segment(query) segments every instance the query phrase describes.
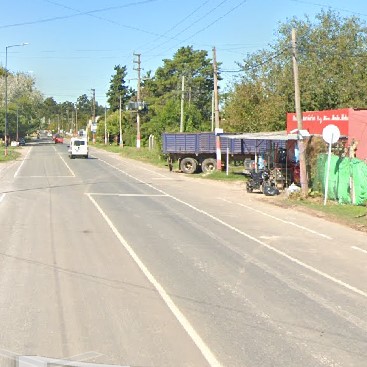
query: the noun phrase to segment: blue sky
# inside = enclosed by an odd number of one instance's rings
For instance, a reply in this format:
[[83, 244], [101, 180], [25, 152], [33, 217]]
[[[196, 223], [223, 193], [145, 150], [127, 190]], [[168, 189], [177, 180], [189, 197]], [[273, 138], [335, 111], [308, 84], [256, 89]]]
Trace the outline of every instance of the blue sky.
[[[6, 46], [28, 42], [28, 46], [8, 48], [8, 68], [12, 71], [19, 71], [32, 73], [36, 80], [36, 87], [47, 97], [54, 97], [57, 102], [69, 101], [76, 102], [77, 97], [83, 94], [92, 95], [91, 89], [95, 89], [97, 102], [103, 106], [106, 102], [106, 94], [115, 65], [126, 65], [131, 85], [136, 87], [136, 75], [133, 53], [141, 53], [141, 65], [143, 75], [149, 70], [154, 71], [163, 64], [162, 59], [171, 58], [180, 47], [189, 45], [196, 49], [207, 50], [211, 58], [213, 45], [217, 50], [217, 60], [222, 63], [222, 70], [237, 70], [236, 62], [243, 60], [246, 54], [265, 48], [274, 41], [279, 24], [294, 16], [302, 19], [306, 14], [312, 17], [323, 9], [331, 8], [344, 16], [355, 15], [367, 21], [367, 1], [362, 0], [223, 0], [53, 0], [0, 0], [1, 9], [0, 24], [0, 64], [4, 67]], [[233, 74], [225, 73], [221, 88], [228, 85]]]

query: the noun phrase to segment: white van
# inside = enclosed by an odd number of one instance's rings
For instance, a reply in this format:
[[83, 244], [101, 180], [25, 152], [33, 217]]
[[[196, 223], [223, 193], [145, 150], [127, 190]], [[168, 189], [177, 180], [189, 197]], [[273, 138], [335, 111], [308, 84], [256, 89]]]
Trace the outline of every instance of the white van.
[[88, 147], [87, 138], [79, 137], [74, 137], [70, 139], [70, 143], [68, 151], [69, 153], [69, 157], [72, 159], [78, 157], [83, 157], [88, 158]]

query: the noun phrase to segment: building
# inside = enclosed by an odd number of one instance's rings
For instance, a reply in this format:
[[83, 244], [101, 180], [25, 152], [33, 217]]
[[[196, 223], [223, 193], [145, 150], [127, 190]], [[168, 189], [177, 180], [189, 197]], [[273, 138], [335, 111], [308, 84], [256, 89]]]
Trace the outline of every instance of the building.
[[[333, 124], [339, 128], [341, 136], [345, 136], [347, 139], [347, 146], [355, 153], [355, 157], [363, 160], [367, 160], [367, 109], [360, 109], [346, 108], [344, 109], [302, 112], [303, 122], [303, 129], [308, 131], [312, 135], [322, 135], [323, 129], [328, 125]], [[295, 113], [287, 113], [287, 133], [291, 133], [297, 130], [297, 121]]]

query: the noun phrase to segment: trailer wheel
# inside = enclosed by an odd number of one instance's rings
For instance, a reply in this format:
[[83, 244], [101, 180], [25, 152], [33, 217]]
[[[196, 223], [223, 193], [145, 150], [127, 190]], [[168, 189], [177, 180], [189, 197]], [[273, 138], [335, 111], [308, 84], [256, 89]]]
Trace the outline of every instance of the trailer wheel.
[[194, 158], [193, 158], [188, 157], [181, 160], [180, 165], [181, 171], [188, 174], [192, 174], [196, 171], [198, 163], [197, 162]]
[[216, 159], [212, 158], [208, 158], [204, 160], [201, 165], [202, 171], [204, 173], [210, 173], [216, 170], [216, 166], [217, 162]]

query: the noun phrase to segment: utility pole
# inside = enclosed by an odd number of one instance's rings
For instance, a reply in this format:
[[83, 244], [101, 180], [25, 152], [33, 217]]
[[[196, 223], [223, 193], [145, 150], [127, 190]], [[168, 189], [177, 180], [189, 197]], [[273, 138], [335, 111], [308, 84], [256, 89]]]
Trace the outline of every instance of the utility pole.
[[292, 49], [293, 69], [294, 75], [295, 97], [295, 109], [296, 113], [298, 134], [297, 133], [298, 138], [297, 140], [299, 152], [300, 174], [301, 193], [303, 197], [308, 197], [308, 183], [306, 165], [305, 146], [301, 132], [303, 128], [302, 114], [301, 110], [300, 97], [300, 91], [299, 84], [297, 56], [296, 35], [296, 31], [293, 27], [292, 32]]
[[215, 113], [214, 104], [214, 91], [213, 89], [212, 96], [212, 106], [211, 121], [211, 131], [214, 131], [214, 117]]
[[92, 101], [93, 102], [92, 109], [92, 142], [95, 143], [95, 130], [94, 132], [95, 126], [95, 89], [91, 89], [93, 94]]
[[[216, 49], [217, 48], [213, 47], [213, 60], [214, 92], [214, 111], [215, 129], [219, 129], [219, 111], [218, 90], [218, 73], [217, 68], [216, 53]], [[217, 132], [216, 137], [216, 150], [217, 170], [221, 172], [221, 150], [220, 137]]]
[[137, 70], [138, 74], [137, 91], [137, 137], [136, 146], [139, 150], [141, 141], [140, 143], [141, 138], [140, 133], [140, 113], [141, 85], [140, 87], [141, 81], [141, 54], [134, 54], [134, 56], [138, 57], [136, 61], [133, 62], [137, 64], [137, 69], [133, 70]]
[[181, 100], [181, 106], [180, 123], [180, 132], [183, 132], [184, 130], [184, 102], [185, 84], [185, 77], [183, 74], [182, 79], [182, 83]]
[[75, 124], [74, 114], [74, 110], [72, 110], [71, 123], [71, 129], [73, 136], [75, 133], [75, 128], [74, 124]]
[[122, 97], [120, 94], [119, 101], [119, 144], [122, 148], [123, 143], [122, 136]]
[[16, 141], [19, 142], [19, 114], [18, 107], [17, 105], [16, 120]]
[[105, 112], [104, 127], [104, 142], [106, 146], [107, 144], [107, 108], [105, 105]]
[[78, 112], [77, 103], [75, 106], [75, 130], [77, 135], [79, 135], [78, 132], [78, 117], [77, 110]]

